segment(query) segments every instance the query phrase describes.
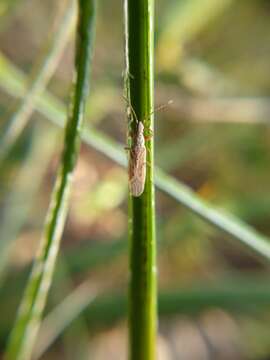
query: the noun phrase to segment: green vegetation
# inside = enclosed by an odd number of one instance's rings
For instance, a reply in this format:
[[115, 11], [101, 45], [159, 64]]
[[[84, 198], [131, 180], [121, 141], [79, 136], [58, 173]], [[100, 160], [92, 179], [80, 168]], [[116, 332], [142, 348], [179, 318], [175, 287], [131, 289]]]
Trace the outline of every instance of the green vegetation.
[[[0, 308], [3, 315], [0, 326], [0, 347], [5, 359], [56, 358], [106, 359], [111, 357], [137, 359], [156, 359], [158, 352], [161, 359], [186, 358], [263, 359], [270, 355], [268, 309], [270, 298], [268, 272], [270, 256], [269, 198], [269, 174], [270, 149], [268, 124], [270, 115], [269, 96], [269, 6], [266, 1], [201, 0], [159, 1], [126, 0], [124, 15], [121, 3], [100, 2], [97, 10], [95, 56], [91, 65], [94, 10], [92, 0], [77, 0], [79, 12], [74, 11], [75, 1], [69, 0], [54, 3], [18, 1], [4, 1], [0, 6], [1, 21], [0, 32], [0, 109], [2, 117], [0, 143], [0, 285]], [[129, 195], [126, 167], [130, 153], [123, 148], [132, 145], [137, 126], [135, 116], [144, 124], [147, 154], [145, 190], [139, 198]], [[157, 112], [152, 111], [171, 100], [172, 104]], [[87, 97], [91, 70], [91, 96]], [[51, 192], [55, 173], [58, 181]], [[45, 229], [43, 222], [50, 202]], [[73, 83], [71, 98], [67, 97]], [[78, 26], [73, 34], [76, 17]], [[81, 116], [85, 112], [84, 126]]]

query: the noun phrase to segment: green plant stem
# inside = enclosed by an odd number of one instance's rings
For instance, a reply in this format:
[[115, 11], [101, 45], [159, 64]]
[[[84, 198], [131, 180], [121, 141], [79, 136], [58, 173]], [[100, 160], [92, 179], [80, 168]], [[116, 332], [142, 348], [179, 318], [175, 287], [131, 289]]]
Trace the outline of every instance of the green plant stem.
[[35, 102], [37, 98], [43, 91], [49, 81], [57, 66], [69, 38], [74, 25], [75, 13], [75, 7], [74, 0], [69, 0], [69, 4], [64, 14], [61, 14], [61, 22], [58, 28], [50, 34], [49, 38], [44, 48], [40, 57], [35, 65], [34, 65], [26, 95], [17, 103], [12, 115], [7, 121], [4, 127], [1, 141], [0, 152], [0, 161], [5, 159], [9, 152], [27, 124], [27, 122], [34, 109]]
[[87, 0], [79, 0], [79, 10], [77, 32], [74, 87], [70, 104], [71, 106], [65, 132], [64, 148], [62, 156], [61, 165], [59, 169], [47, 216], [47, 219], [41, 243], [21, 304], [16, 322], [11, 335], [6, 354], [6, 360], [21, 359], [25, 360], [30, 359], [38, 330], [40, 325], [40, 321], [51, 282], [60, 241], [63, 230], [67, 212], [72, 176], [78, 155], [80, 142], [80, 135], [82, 124], [85, 102], [88, 92], [89, 72], [90, 68], [89, 65], [92, 53], [92, 45], [94, 26], [94, 2]]
[[[145, 189], [141, 197], [134, 197], [130, 195], [129, 208], [130, 275], [129, 298], [129, 358], [136, 360], [150, 360], [156, 358], [156, 330], [157, 326], [156, 283], [156, 249], [155, 226], [155, 211], [153, 169], [154, 165], [153, 158], [153, 138], [146, 142], [147, 156]], [[154, 0], [126, 0], [125, 7], [126, 35], [126, 57], [127, 93], [130, 103], [136, 114], [138, 119], [143, 122], [145, 129], [153, 129], [153, 31]], [[136, 124], [134, 120], [131, 124], [131, 131], [135, 130]]]
[[[270, 239], [259, 233], [253, 228], [239, 219], [235, 216], [220, 211], [199, 196], [187, 186], [171, 176], [156, 167], [155, 176], [155, 183], [159, 189], [170, 196], [189, 210], [195, 214], [200, 216], [202, 219], [244, 245], [263, 260], [270, 262]], [[120, 165], [125, 167], [127, 164], [126, 157], [121, 144], [117, 143], [109, 137], [93, 128], [85, 128], [82, 133], [82, 139], [87, 145], [92, 147]], [[13, 96], [23, 97], [25, 92], [25, 78], [24, 74], [9, 63], [7, 63], [3, 57], [0, 57], [0, 69], [1, 71], [1, 65], [9, 76], [3, 78], [4, 74], [0, 71], [0, 85], [4, 89]], [[53, 123], [63, 128], [65, 123], [64, 105], [58, 100], [47, 92], [43, 96], [38, 99], [36, 106], [37, 110]]]

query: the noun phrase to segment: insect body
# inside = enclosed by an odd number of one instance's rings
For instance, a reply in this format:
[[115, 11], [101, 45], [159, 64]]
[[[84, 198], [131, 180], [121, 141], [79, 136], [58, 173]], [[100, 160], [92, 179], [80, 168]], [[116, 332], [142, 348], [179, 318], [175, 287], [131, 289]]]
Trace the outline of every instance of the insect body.
[[[144, 125], [142, 121], [139, 121], [137, 116], [128, 98], [124, 97], [124, 98], [128, 105], [127, 112], [128, 110], [128, 116], [131, 120], [136, 122], [135, 130], [132, 135], [132, 143], [130, 147], [126, 148], [129, 152], [128, 174], [129, 182], [129, 187], [131, 194], [135, 197], [139, 197], [143, 193], [145, 185], [146, 173], [146, 152], [145, 142], [148, 138], [144, 136]], [[160, 110], [166, 107], [168, 105], [162, 105], [151, 112], [149, 116], [153, 114], [155, 111]], [[153, 130], [149, 129], [150, 135], [150, 139], [152, 136], [152, 131]], [[169, 104], [173, 103], [171, 99], [168, 103]]]
[[138, 120], [135, 132], [132, 139], [132, 143], [129, 152], [128, 177], [129, 175], [129, 187], [131, 194], [135, 197], [139, 197], [143, 193], [145, 184], [146, 172], [146, 151], [144, 133], [144, 126], [142, 122]]

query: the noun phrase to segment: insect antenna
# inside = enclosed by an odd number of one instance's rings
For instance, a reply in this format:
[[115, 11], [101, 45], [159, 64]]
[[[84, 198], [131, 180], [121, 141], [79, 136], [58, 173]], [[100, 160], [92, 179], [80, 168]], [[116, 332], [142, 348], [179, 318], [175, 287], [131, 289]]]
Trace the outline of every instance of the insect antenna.
[[160, 111], [166, 108], [173, 103], [173, 100], [169, 100], [166, 104], [163, 104], [155, 108], [149, 115], [150, 116], [156, 112]]

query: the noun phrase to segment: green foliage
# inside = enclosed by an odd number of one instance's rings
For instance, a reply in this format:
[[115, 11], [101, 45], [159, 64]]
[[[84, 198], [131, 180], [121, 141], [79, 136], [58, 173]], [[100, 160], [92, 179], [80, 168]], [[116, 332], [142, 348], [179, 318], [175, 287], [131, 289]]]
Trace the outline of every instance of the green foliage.
[[[54, 193], [56, 204], [53, 219], [57, 219], [60, 211], [65, 218], [67, 208], [62, 200], [70, 182], [67, 177], [79, 159], [70, 202], [69, 220], [64, 234], [63, 251], [58, 266], [54, 265], [63, 223], [50, 222], [43, 254], [44, 263], [38, 268], [36, 281], [25, 292], [33, 291], [26, 310], [28, 319], [17, 332], [19, 341], [10, 353], [33, 345], [32, 329], [37, 330], [50, 285], [51, 289], [39, 338], [35, 345], [33, 358], [46, 357], [108, 359], [107, 337], [113, 343], [120, 358], [122, 322], [128, 311], [126, 292], [128, 280], [131, 274], [130, 300], [131, 356], [148, 359], [146, 348], [154, 350], [148, 339], [155, 335], [155, 312], [155, 251], [153, 211], [153, 141], [155, 141], [155, 184], [158, 190], [156, 211], [159, 275], [159, 314], [162, 331], [158, 337], [173, 357], [185, 357], [184, 349], [175, 346], [175, 337], [194, 343], [191, 327], [201, 339], [207, 337], [210, 347], [201, 351], [197, 345], [189, 349], [188, 357], [194, 349], [210, 357], [222, 354], [223, 358], [231, 358], [226, 349], [238, 351], [233, 358], [268, 358], [270, 353], [267, 305], [269, 301], [268, 264], [270, 255], [269, 234], [269, 165], [270, 155], [268, 120], [270, 115], [269, 98], [269, 6], [266, 1], [201, 0], [174, 0], [169, 3], [161, 0], [156, 6], [155, 37], [156, 54], [155, 69], [155, 94], [157, 106], [174, 100], [164, 111], [155, 113], [155, 136], [145, 142], [148, 150], [146, 189], [142, 197], [130, 200], [128, 216], [126, 171], [127, 157], [124, 150], [126, 125], [123, 108], [123, 17], [121, 4], [113, 6], [107, 1], [99, 3], [97, 27], [98, 41], [94, 64], [91, 97], [86, 103], [86, 125], [81, 129], [70, 126], [65, 139], [66, 144], [62, 170], [63, 192]], [[4, 315], [0, 325], [0, 344], [3, 351], [26, 283], [33, 280], [33, 273], [28, 280], [38, 234], [41, 230], [60, 141], [55, 142], [66, 121], [67, 88], [71, 82], [73, 48], [74, 40], [67, 44], [72, 26], [72, 12], [69, 0], [51, 5], [46, 2], [3, 1], [0, 7], [1, 14], [0, 95], [1, 129], [7, 129], [13, 124], [18, 131], [8, 140], [3, 130], [0, 145], [1, 171], [0, 247], [1, 275], [0, 309]], [[147, 22], [152, 17], [140, 17], [147, 2], [129, 0], [128, 49], [128, 96], [139, 119], [143, 121], [147, 132], [153, 127], [153, 69], [146, 54], [152, 54], [153, 38]], [[58, 5], [66, 16], [58, 17], [58, 32], [52, 24]], [[72, 136], [80, 132], [83, 144], [81, 155], [78, 159], [78, 141]], [[128, 254], [133, 258], [129, 275], [127, 262]], [[83, 73], [78, 83], [82, 84], [89, 75]], [[127, 223], [131, 231], [129, 253]], [[129, 123], [129, 138], [135, 124]], [[44, 294], [39, 291], [47, 278]], [[79, 5], [91, 4], [85, 0], [80, 0]], [[50, 251], [57, 242], [56, 252]], [[212, 335], [209, 327], [212, 318]]]

